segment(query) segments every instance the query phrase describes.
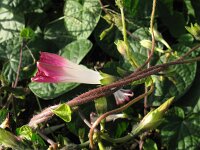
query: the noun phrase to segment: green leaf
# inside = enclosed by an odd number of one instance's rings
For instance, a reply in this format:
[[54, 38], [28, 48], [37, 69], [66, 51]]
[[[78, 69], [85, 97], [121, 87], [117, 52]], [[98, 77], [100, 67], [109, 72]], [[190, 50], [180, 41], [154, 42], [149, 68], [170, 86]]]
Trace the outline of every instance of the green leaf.
[[167, 115], [165, 124], [162, 125], [161, 133], [163, 142], [167, 148], [167, 149], [174, 150], [178, 150], [176, 149], [183, 150], [191, 150], [198, 149], [200, 141], [200, 133], [199, 135], [200, 129], [200, 120], [199, 113], [194, 113], [189, 115], [185, 115], [183, 109], [179, 108], [176, 107], [176, 108], [170, 110], [168, 114]]
[[181, 35], [178, 39], [179, 42], [184, 44], [184, 45], [188, 44], [192, 44], [194, 40], [193, 36], [190, 34], [189, 33]]
[[183, 109], [184, 107], [184, 111], [188, 113], [200, 113], [200, 91], [199, 93], [200, 85], [200, 79], [198, 75], [200, 74], [200, 70], [198, 67], [196, 75], [197, 73], [197, 75], [193, 83], [191, 88], [190, 89], [182, 98], [184, 100], [178, 101], [178, 106], [182, 107]]
[[105, 53], [115, 58], [119, 58], [120, 56], [120, 55], [117, 49], [115, 44], [114, 43], [115, 41], [120, 39], [121, 37], [122, 39], [121, 32], [115, 27], [113, 27], [111, 31], [101, 40], [100, 41], [100, 36], [103, 30], [104, 30], [109, 27], [111, 26], [107, 24], [105, 20], [101, 19], [100, 18], [99, 24], [98, 22], [97, 26], [94, 31], [94, 36], [97, 43]]
[[1, 90], [14, 94], [12, 95], [15, 96], [17, 98], [19, 98], [24, 99], [25, 97], [29, 92], [29, 90], [25, 88], [19, 87], [13, 88], [9, 86], [5, 86], [1, 87]]
[[107, 99], [104, 97], [102, 97], [95, 100], [95, 107], [98, 115], [101, 115], [107, 111]]
[[158, 150], [157, 144], [152, 140], [150, 139], [146, 139], [143, 145], [143, 150]]
[[75, 63], [79, 64], [84, 57], [85, 57], [92, 47], [92, 43], [88, 40], [84, 40], [85, 39], [81, 40], [78, 40], [73, 42], [69, 44], [61, 50], [60, 50], [59, 54], [64, 57], [69, 59], [71, 61]]
[[32, 136], [33, 134], [32, 129], [28, 126], [25, 125], [21, 127], [16, 129], [17, 136], [18, 135], [19, 135], [24, 138], [31, 141]]
[[70, 122], [71, 120], [71, 116], [72, 112], [70, 107], [66, 104], [61, 104], [58, 108], [54, 109], [52, 109], [52, 112], [56, 115], [62, 119], [66, 122]]
[[128, 11], [134, 16], [135, 16], [139, 9], [137, 8], [141, 5], [138, 4], [140, 4], [140, 0], [134, 0], [136, 1], [131, 0], [127, 0], [123, 2], [125, 2], [124, 6], [125, 4], [125, 9], [126, 7]]
[[[0, 60], [4, 62], [2, 70], [3, 75], [4, 75], [9, 82], [11, 82], [15, 81], [17, 69], [18, 67], [20, 54], [20, 50], [22, 42], [22, 40], [16, 37], [17, 38], [10, 39], [0, 43], [0, 51], [1, 55], [0, 56]], [[26, 48], [23, 48], [22, 61], [21, 68], [27, 67], [28, 65], [33, 64], [34, 61], [30, 53], [30, 50]], [[21, 69], [19, 76], [19, 80], [21, 80], [30, 77], [31, 72], [30, 69], [28, 73], [27, 71]]]
[[87, 39], [90, 35], [99, 21], [101, 12], [101, 8], [98, 0], [89, 0], [91, 1], [85, 0], [66, 0], [65, 5], [64, 11], [65, 19], [64, 17], [65, 21], [66, 28], [68, 33], [78, 39]]
[[12, 11], [6, 8], [2, 7], [0, 9], [0, 43], [2, 43], [2, 42], [12, 38], [15, 37], [19, 37], [21, 29], [24, 27], [24, 17], [18, 13], [17, 14], [12, 12]]
[[64, 23], [64, 20], [60, 20], [47, 24], [44, 30], [44, 39], [49, 40], [50, 40], [56, 44], [59, 48], [62, 48], [74, 40], [73, 36], [69, 35], [66, 30]]
[[[194, 79], [196, 74], [196, 70], [197, 64], [195, 63], [188, 63], [190, 64], [185, 64], [175, 65], [171, 66], [165, 73], [167, 74], [163, 76], [159, 76], [155, 75], [151, 77], [153, 78], [155, 85], [155, 92], [154, 94], [149, 101], [149, 103], [154, 105], [157, 106], [159, 105], [168, 98], [171, 97], [175, 96], [176, 99], [180, 98], [180, 97], [188, 91]], [[185, 46], [181, 44], [178, 44], [172, 48], [174, 49], [175, 51], [176, 49], [179, 54], [183, 54], [185, 52], [190, 50], [190, 48]], [[171, 59], [169, 60], [174, 60], [175, 58], [171, 56]]]
[[0, 129], [0, 145], [2, 145], [6, 147], [12, 148], [17, 150], [24, 149], [24, 146], [21, 141], [18, 140], [17, 137], [10, 132], [5, 130], [1, 128]]
[[0, 109], [0, 124], [5, 120], [8, 113], [8, 110], [4, 109]]
[[[29, 85], [29, 87], [34, 94], [41, 98], [46, 99], [52, 99], [57, 97], [73, 89], [79, 85], [80, 84], [74, 83], [56, 83], [58, 84], [52, 83], [43, 83], [31, 82]], [[59, 52], [63, 57], [67, 58], [72, 61], [76, 63], [80, 63], [80, 61], [84, 58], [91, 48], [92, 47], [92, 43], [88, 40], [77, 40], [79, 41], [75, 41], [69, 44], [65, 47]]]
[[185, 4], [187, 8], [188, 13], [187, 11], [187, 13], [192, 16], [195, 17], [195, 14], [193, 6], [192, 8], [191, 0], [185, 0]]
[[36, 36], [35, 35], [34, 31], [30, 28], [25, 28], [20, 32], [20, 36], [26, 40], [32, 39]]
[[[141, 28], [137, 29], [134, 33], [133, 31], [133, 35], [137, 35], [138, 40], [137, 40], [130, 38], [129, 39], [129, 43], [132, 50], [131, 57], [132, 55], [132, 57], [139, 66], [140, 66], [146, 61], [147, 57], [147, 53], [148, 49], [147, 49], [142, 46], [141, 47], [140, 40], [145, 40], [143, 39], [147, 40], [150, 39], [151, 35], [150, 37], [149, 29], [147, 28]], [[161, 49], [163, 48], [163, 44], [162, 44], [158, 42], [157, 45], [157, 47]], [[153, 54], [156, 55], [156, 54], [157, 53]]]
[[114, 131], [115, 135], [114, 134], [115, 138], [120, 138], [125, 131], [126, 133], [129, 123], [126, 121], [121, 121], [123, 122], [119, 122], [117, 123], [115, 133]]
[[43, 146], [43, 149], [45, 145], [46, 147], [46, 145], [42, 138], [34, 132], [33, 131], [29, 126], [25, 125], [21, 127], [16, 129], [16, 132], [18, 136], [22, 137], [27, 140], [32, 141], [35, 146], [37, 145], [37, 148], [42, 148]]
[[49, 0], [34, 0], [36, 1], [29, 0], [23, 1], [25, 0], [1, 0], [0, 5], [1, 6], [6, 6], [8, 7], [9, 5], [10, 9], [14, 10], [18, 13], [23, 11], [24, 12], [29, 12], [39, 9], [43, 7], [47, 4], [48, 4]]

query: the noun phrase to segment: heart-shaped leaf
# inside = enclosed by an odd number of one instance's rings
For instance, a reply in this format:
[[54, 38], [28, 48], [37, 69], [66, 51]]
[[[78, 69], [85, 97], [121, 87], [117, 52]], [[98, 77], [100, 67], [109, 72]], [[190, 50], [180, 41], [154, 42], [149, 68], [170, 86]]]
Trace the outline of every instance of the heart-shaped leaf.
[[66, 28], [69, 34], [73, 36], [78, 39], [87, 39], [90, 35], [99, 21], [101, 12], [101, 8], [98, 0], [89, 0], [91, 1], [85, 0], [66, 0], [65, 5], [64, 11], [65, 19], [64, 17], [65, 21]]

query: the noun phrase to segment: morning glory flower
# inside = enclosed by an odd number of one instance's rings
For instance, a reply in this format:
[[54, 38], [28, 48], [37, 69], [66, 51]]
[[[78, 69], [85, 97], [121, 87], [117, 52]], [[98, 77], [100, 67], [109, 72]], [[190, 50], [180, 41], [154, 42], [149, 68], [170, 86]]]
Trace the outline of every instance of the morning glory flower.
[[[32, 78], [30, 79], [34, 82], [43, 82], [50, 83], [71, 82], [78, 83], [95, 84], [102, 84], [112, 82], [114, 82], [114, 77], [110, 75], [107, 74], [89, 69], [84, 66], [76, 64], [72, 62], [67, 59], [55, 54], [46, 52], [41, 52], [39, 61], [37, 63], [37, 67], [38, 69], [36, 75]], [[121, 89], [113, 93], [116, 100], [117, 105], [122, 104], [126, 101], [130, 101], [130, 98], [128, 98], [133, 96], [133, 92], [130, 90], [127, 90]]]
[[101, 84], [100, 81], [102, 78], [99, 72], [87, 68], [81, 65], [76, 64], [58, 55], [46, 52], [41, 52], [39, 61], [37, 62], [37, 66], [38, 70], [36, 74], [31, 80], [37, 82], [57, 83], [62, 82], [74, 82], [78, 83], [95, 84]]
[[125, 101], [129, 101], [130, 100], [130, 96], [131, 97], [134, 95], [132, 91], [131, 90], [119, 89], [119, 90], [114, 93], [113, 92], [116, 102], [117, 105], [123, 104]]

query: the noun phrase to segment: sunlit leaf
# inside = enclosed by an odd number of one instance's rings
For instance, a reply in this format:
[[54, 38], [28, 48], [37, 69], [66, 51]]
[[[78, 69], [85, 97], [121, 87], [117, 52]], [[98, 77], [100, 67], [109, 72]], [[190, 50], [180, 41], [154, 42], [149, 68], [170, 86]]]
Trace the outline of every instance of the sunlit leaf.
[[66, 104], [61, 104], [58, 108], [50, 110], [53, 112], [53, 113], [62, 119], [66, 122], [70, 122], [71, 120], [71, 116], [72, 112], [70, 107]]
[[0, 124], [5, 120], [8, 113], [8, 110], [4, 109], [0, 109]]
[[46, 145], [42, 138], [28, 126], [26, 125], [25, 125], [21, 127], [16, 129], [17, 135], [24, 138], [25, 139], [30, 141], [34, 143], [33, 144], [36, 146], [37, 144], [37, 148], [44, 148]]
[[[13, 38], [0, 43], [0, 51], [1, 55], [0, 56], [0, 60], [4, 62], [2, 70], [3, 75], [4, 75], [9, 82], [11, 82], [15, 81], [17, 70], [19, 62], [20, 56], [20, 51], [22, 43], [22, 40], [18, 38]], [[22, 50], [23, 51], [22, 58], [21, 68], [23, 68], [31, 64], [33, 64], [34, 61], [31, 55], [30, 51], [27, 47], [23, 47]], [[29, 72], [21, 70], [19, 76], [19, 80], [26, 79], [24, 78], [30, 77], [31, 71], [30, 69]]]
[[1, 7], [0, 10], [0, 43], [7, 40], [12, 38], [15, 37], [19, 37], [21, 29], [24, 27], [24, 19], [23, 15], [19, 14], [20, 13], [16, 14], [11, 10], [3, 7]]
[[76, 0], [66, 0], [65, 3], [64, 13], [65, 17], [65, 23], [67, 31], [70, 34], [78, 39], [87, 39], [90, 35], [94, 29], [96, 25], [99, 20], [101, 11], [101, 8], [98, 0], [89, 0], [91, 1], [85, 0], [80, 0], [82, 1]]
[[12, 148], [18, 150], [23, 149], [25, 148], [22, 142], [13, 134], [12, 133], [1, 128], [0, 129], [0, 145], [2, 145], [6, 147]]

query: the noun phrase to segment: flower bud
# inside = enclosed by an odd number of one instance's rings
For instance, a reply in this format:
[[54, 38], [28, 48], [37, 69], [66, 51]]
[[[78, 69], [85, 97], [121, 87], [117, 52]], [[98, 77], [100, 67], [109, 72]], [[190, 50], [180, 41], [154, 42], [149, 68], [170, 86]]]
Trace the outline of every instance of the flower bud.
[[[154, 36], [157, 41], [161, 41], [159, 40], [163, 38], [161, 34], [157, 29], [153, 28], [153, 30]], [[152, 34], [151, 30], [149, 28], [149, 32]]]
[[194, 36], [196, 40], [200, 40], [200, 27], [197, 23], [193, 24], [195, 25], [191, 24], [191, 27], [187, 26], [185, 27], [188, 32]]
[[127, 58], [127, 54], [128, 48], [127, 44], [123, 41], [121, 40], [119, 40], [115, 43], [117, 47], [117, 49], [122, 56], [124, 56], [124, 58]]
[[116, 5], [120, 8], [123, 8], [124, 6], [124, 0], [117, 0], [115, 1]]
[[[166, 46], [170, 51], [171, 49], [171, 48], [167, 42], [163, 39], [162, 35], [157, 29], [153, 28], [153, 32], [154, 34], [155, 40], [160, 42]], [[149, 28], [149, 32], [152, 34], [151, 30]]]
[[163, 116], [173, 101], [174, 99], [174, 97], [171, 97], [156, 109], [148, 113], [141, 121], [135, 129], [135, 130], [140, 131], [152, 129], [156, 128], [161, 122], [161, 121], [163, 117]]
[[[149, 40], [141, 40], [140, 42], [141, 46], [145, 48], [150, 49], [152, 48], [152, 42]], [[155, 47], [155, 50], [161, 53], [163, 53], [165, 52], [161, 49], [157, 47]]]

